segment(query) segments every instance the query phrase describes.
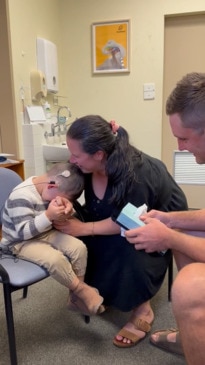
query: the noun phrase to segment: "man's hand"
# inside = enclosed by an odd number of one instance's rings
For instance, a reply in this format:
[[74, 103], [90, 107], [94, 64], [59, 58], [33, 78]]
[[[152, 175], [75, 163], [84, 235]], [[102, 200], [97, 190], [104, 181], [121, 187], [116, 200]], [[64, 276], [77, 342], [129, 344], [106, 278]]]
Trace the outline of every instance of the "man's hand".
[[164, 224], [157, 219], [153, 218], [148, 218], [144, 220], [145, 226], [125, 231], [125, 236], [129, 243], [134, 244], [136, 250], [144, 250], [148, 253], [155, 252], [155, 251], [160, 252], [168, 249], [167, 243], [170, 233], [170, 229]]

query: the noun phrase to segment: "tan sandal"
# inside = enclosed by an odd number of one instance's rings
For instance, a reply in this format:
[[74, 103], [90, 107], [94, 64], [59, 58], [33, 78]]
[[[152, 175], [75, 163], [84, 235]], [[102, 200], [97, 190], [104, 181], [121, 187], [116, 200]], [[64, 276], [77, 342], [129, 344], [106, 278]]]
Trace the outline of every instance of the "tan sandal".
[[[151, 336], [150, 340], [151, 344], [152, 344], [157, 347], [166, 351], [172, 353], [179, 355], [184, 355], [184, 353], [182, 347], [178, 329], [174, 328], [171, 328], [167, 330], [157, 330], [152, 334], [158, 334], [158, 339], [156, 342]], [[167, 336], [171, 333], [176, 333], [176, 342], [172, 342], [168, 341]]]
[[[119, 335], [131, 341], [130, 343], [124, 343], [123, 340], [117, 340], [116, 337], [114, 338], [113, 343], [116, 346], [122, 348], [127, 348], [135, 346], [138, 342], [144, 339], [146, 337], [140, 338], [139, 336], [124, 328], [123, 327], [117, 335]], [[146, 335], [151, 329], [151, 324], [140, 318], [135, 318], [129, 321], [129, 322], [133, 324], [136, 330], [139, 330], [145, 332]]]

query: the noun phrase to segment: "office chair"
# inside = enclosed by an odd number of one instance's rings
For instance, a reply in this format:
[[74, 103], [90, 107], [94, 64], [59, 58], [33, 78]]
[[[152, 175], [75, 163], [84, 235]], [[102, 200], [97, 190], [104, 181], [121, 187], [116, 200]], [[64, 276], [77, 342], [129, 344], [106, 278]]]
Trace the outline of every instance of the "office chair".
[[[14, 322], [12, 300], [12, 293], [23, 288], [23, 298], [27, 298], [28, 286], [32, 285], [50, 276], [47, 270], [34, 263], [21, 259], [17, 258], [10, 253], [4, 253], [0, 245], [0, 282], [3, 286], [4, 299], [4, 303], [6, 318], [8, 337], [10, 357], [10, 361], [11, 365], [18, 365], [17, 356]], [[13, 188], [23, 181], [18, 174], [13, 171], [6, 168], [0, 168], [0, 227], [1, 229], [2, 217], [2, 211], [6, 200]], [[73, 206], [76, 213], [82, 219], [80, 208], [81, 207], [78, 202], [74, 202]], [[87, 323], [87, 316], [85, 316], [85, 320]]]
[[[8, 336], [10, 357], [10, 361], [11, 365], [17, 365], [17, 356], [15, 334], [13, 313], [12, 300], [12, 293], [20, 289], [23, 289], [23, 298], [27, 297], [28, 286], [36, 283], [48, 277], [49, 273], [43, 268], [33, 263], [21, 259], [17, 259], [14, 255], [5, 253], [1, 249], [0, 254], [0, 282], [3, 286], [4, 299], [4, 303], [6, 318]], [[22, 179], [13, 171], [6, 168], [0, 168], [0, 224], [1, 226], [2, 210], [5, 202], [9, 194], [13, 188], [17, 185], [22, 182]]]

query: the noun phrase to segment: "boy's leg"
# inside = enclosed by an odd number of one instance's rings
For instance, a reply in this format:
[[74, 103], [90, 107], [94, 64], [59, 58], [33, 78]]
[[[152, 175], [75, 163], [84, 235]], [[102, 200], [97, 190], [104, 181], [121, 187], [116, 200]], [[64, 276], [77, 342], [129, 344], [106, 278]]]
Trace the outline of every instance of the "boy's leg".
[[74, 272], [71, 264], [67, 258], [63, 253], [46, 242], [46, 234], [40, 239], [33, 241], [30, 240], [20, 244], [15, 245], [13, 252], [17, 255], [17, 257], [25, 259], [38, 264], [44, 267], [49, 271], [50, 275], [60, 283], [70, 289], [73, 293], [75, 297], [75, 303], [73, 303], [76, 309], [87, 315], [96, 314], [99, 310], [103, 301], [103, 297], [99, 295], [98, 291], [96, 289], [89, 286], [83, 282], [81, 282]]
[[87, 249], [84, 243], [80, 240], [74, 237], [53, 229], [53, 230], [49, 232], [48, 237], [47, 239], [51, 246], [61, 251], [69, 260], [76, 275], [80, 278], [80, 277], [84, 277], [86, 269], [87, 263]]
[[46, 238], [44, 234], [43, 238], [39, 239], [26, 241], [22, 243], [15, 245], [13, 249], [13, 253], [18, 257], [35, 263], [47, 269], [50, 275], [56, 280], [63, 285], [70, 289], [73, 289], [73, 285], [77, 279], [76, 285], [78, 280], [72, 268], [72, 266], [68, 259], [64, 255], [62, 252], [50, 246], [50, 244], [45, 242]]

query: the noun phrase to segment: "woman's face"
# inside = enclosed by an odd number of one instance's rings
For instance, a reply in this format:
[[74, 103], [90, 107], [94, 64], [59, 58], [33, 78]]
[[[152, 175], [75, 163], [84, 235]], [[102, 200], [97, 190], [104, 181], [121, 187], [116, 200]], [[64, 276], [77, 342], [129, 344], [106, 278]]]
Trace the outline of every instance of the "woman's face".
[[83, 151], [81, 146], [78, 140], [70, 139], [72, 138], [67, 138], [67, 145], [70, 152], [70, 162], [76, 165], [80, 168], [83, 173], [92, 173], [92, 172], [104, 170], [105, 166], [104, 161], [105, 163], [104, 152], [102, 151], [98, 151], [94, 154], [92, 155], [87, 153]]

